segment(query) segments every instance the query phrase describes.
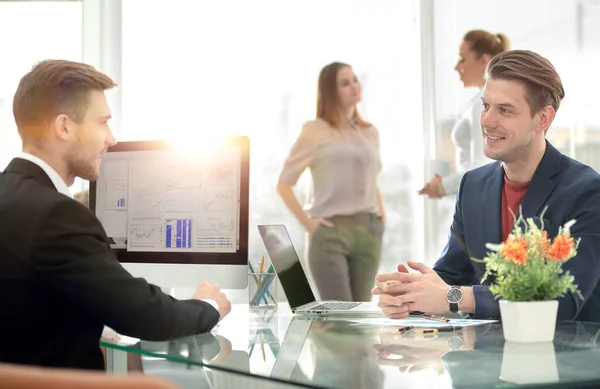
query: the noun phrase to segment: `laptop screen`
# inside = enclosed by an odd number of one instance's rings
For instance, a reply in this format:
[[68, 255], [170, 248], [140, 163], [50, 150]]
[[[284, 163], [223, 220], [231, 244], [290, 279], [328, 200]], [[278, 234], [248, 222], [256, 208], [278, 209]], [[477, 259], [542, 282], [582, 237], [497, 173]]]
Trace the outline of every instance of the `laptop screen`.
[[291, 308], [295, 309], [300, 306], [308, 303], [315, 302], [315, 298], [310, 286], [308, 280], [287, 230], [284, 225], [259, 225], [258, 228], [267, 251], [287, 299]]

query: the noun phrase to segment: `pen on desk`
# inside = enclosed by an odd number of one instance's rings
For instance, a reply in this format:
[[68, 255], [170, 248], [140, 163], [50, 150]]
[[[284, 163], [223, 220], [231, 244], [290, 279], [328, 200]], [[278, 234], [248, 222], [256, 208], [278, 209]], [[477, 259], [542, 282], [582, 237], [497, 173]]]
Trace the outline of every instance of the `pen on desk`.
[[442, 316], [433, 315], [431, 314], [423, 313], [423, 317], [428, 319], [443, 322], [448, 322], [451, 320]]
[[257, 286], [260, 286], [260, 282], [261, 283], [264, 266], [265, 261], [264, 260], [264, 255], [261, 260], [259, 269], [258, 284]]
[[397, 328], [394, 330], [394, 334], [395, 334], [399, 335], [412, 329], [412, 326], [407, 326], [403, 327]]
[[433, 335], [438, 333], [438, 329], [436, 328], [416, 328], [412, 330], [417, 334], [420, 335], [434, 334]]

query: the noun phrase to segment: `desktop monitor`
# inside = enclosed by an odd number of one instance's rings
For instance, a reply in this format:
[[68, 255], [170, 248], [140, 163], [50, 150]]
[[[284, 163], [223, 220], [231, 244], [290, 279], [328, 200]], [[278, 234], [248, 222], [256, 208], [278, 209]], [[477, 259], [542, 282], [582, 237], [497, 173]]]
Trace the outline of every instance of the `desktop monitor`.
[[139, 141], [121, 142], [109, 148], [102, 158], [99, 180], [90, 183], [90, 206], [105, 228], [111, 246], [122, 265], [133, 275], [165, 288], [182, 287], [195, 287], [202, 281], [214, 283], [225, 289], [244, 289], [247, 285], [249, 190], [249, 139], [245, 137], [230, 137], [193, 152], [182, 151], [169, 141]]

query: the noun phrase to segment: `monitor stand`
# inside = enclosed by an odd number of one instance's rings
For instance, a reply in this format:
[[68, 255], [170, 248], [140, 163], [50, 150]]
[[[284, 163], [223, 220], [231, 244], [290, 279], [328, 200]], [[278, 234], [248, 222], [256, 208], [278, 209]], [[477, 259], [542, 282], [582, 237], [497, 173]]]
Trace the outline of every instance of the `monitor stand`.
[[173, 287], [161, 287], [161, 291], [166, 294], [174, 298], [178, 298], [176, 297], [175, 288]]
[[185, 287], [160, 287], [161, 291], [165, 294], [170, 296], [175, 299], [180, 300], [186, 300], [191, 299], [196, 289]]

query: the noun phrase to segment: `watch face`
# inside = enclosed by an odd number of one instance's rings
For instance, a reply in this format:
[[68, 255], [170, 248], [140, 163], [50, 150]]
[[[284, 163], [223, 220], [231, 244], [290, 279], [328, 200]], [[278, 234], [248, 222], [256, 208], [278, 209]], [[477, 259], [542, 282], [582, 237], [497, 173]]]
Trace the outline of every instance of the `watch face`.
[[447, 300], [451, 303], [456, 303], [460, 302], [463, 296], [462, 291], [458, 288], [451, 288], [447, 293], [446, 298], [447, 296]]
[[456, 336], [449, 338], [447, 342], [447, 347], [454, 351], [460, 350], [462, 348], [463, 344], [463, 342], [461, 338]]

